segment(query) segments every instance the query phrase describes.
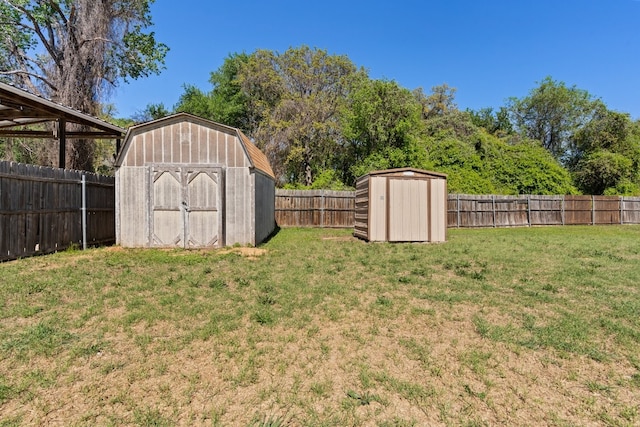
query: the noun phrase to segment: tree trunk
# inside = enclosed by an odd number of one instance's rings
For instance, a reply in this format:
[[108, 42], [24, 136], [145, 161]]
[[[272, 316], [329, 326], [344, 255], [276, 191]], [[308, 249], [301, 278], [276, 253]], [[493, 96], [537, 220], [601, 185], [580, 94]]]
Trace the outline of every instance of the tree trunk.
[[304, 151], [304, 184], [308, 187], [312, 185], [313, 181], [312, 171], [311, 164], [312, 157], [311, 150], [309, 144], [306, 144]]

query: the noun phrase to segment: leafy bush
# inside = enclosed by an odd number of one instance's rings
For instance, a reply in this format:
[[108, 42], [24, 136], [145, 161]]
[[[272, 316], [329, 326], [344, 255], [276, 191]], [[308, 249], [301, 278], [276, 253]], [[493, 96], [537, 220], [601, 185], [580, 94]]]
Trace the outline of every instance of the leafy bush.
[[633, 164], [632, 160], [621, 154], [603, 150], [592, 153], [578, 163], [577, 171], [575, 175], [576, 182], [580, 189], [587, 194], [621, 194], [620, 190], [634, 192], [634, 187], [637, 191], [637, 186], [629, 181], [632, 173]]
[[440, 140], [436, 138], [429, 138], [426, 143], [430, 161], [435, 169], [448, 174], [449, 192], [475, 194], [574, 194], [578, 191], [573, 186], [570, 174], [539, 143], [528, 140], [512, 144], [487, 133], [482, 129], [467, 138], [461, 139], [449, 136]]

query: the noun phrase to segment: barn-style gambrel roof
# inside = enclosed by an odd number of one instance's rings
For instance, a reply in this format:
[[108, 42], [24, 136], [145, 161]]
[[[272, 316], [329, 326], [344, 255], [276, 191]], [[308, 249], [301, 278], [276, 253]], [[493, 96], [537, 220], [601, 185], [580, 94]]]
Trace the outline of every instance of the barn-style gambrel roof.
[[123, 149], [119, 153], [115, 163], [116, 168], [123, 165], [130, 145], [134, 136], [147, 131], [161, 127], [172, 122], [187, 121], [197, 124], [206, 128], [218, 129], [224, 131], [225, 133], [235, 135], [238, 139], [250, 163], [250, 167], [260, 171], [274, 179], [276, 178], [265, 154], [239, 129], [208, 120], [203, 118], [186, 113], [178, 113], [169, 116], [130, 127], [125, 137]]

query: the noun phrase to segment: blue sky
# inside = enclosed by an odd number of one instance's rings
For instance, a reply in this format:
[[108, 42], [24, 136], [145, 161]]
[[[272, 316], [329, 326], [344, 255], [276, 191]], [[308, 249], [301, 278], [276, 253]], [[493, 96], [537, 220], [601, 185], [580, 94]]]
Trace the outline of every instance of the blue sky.
[[523, 97], [547, 76], [585, 90], [604, 101], [610, 109], [630, 113], [633, 119], [640, 119], [640, 0], [402, 0], [379, 2], [351, 0], [314, 2], [283, 0], [264, 1], [156, 0], [151, 9], [157, 39], [170, 47], [165, 69], [160, 75], [121, 84], [114, 92], [111, 100], [119, 117], [130, 117], [152, 103], [162, 103], [170, 109], [176, 104], [185, 84], [192, 84], [205, 91], [210, 91], [209, 74], [219, 68], [228, 54], [266, 49], [283, 52], [289, 48], [306, 45], [349, 57], [354, 64], [366, 68], [371, 78], [394, 80], [407, 89], [422, 87], [428, 93], [431, 87], [445, 83], [457, 89], [456, 101], [460, 109], [499, 108], [510, 97]]

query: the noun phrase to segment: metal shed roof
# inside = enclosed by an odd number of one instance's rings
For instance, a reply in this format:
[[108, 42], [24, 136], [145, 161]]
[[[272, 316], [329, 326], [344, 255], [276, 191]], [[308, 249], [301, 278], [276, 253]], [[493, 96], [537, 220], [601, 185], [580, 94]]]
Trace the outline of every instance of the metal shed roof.
[[393, 175], [402, 174], [408, 176], [415, 175], [428, 176], [436, 178], [447, 179], [447, 174], [414, 168], [407, 167], [405, 168], [399, 168], [383, 170], [372, 171], [358, 178], [359, 179], [369, 175], [373, 176], [386, 175]]
[[[124, 129], [100, 119], [59, 104], [0, 81], [0, 137], [52, 138], [60, 140], [60, 167], [64, 167], [64, 143], [67, 138], [110, 139], [121, 139], [125, 133]], [[22, 129], [21, 127], [46, 122], [57, 122], [58, 127], [55, 131]], [[66, 123], [71, 123], [88, 127], [89, 131], [66, 131]]]

